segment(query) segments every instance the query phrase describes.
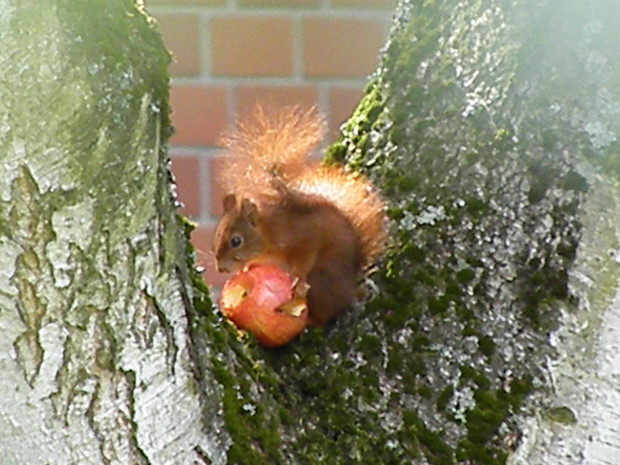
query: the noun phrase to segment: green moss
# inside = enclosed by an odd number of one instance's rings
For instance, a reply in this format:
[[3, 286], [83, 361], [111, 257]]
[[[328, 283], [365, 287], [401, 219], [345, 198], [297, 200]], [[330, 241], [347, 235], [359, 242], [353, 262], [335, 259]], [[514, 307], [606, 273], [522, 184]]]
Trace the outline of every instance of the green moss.
[[428, 336], [424, 334], [419, 334], [414, 337], [414, 338], [411, 344], [411, 346], [412, 350], [416, 352], [420, 352], [428, 348], [430, 344], [430, 340]]
[[476, 406], [467, 413], [467, 432], [466, 439], [460, 441], [457, 450], [457, 456], [460, 460], [466, 457], [478, 464], [499, 465], [504, 463], [507, 453], [489, 442], [495, 435], [500, 425], [508, 414], [508, 404], [505, 398], [494, 391], [479, 389], [474, 392]]
[[499, 447], [485, 447], [467, 440], [461, 440], [457, 446], [456, 455], [457, 460], [466, 462], [474, 463], [477, 465], [505, 465], [508, 454]]
[[506, 418], [509, 406], [505, 397], [501, 391], [498, 392], [490, 390], [479, 389], [474, 392], [474, 398], [476, 402], [476, 406], [467, 413], [468, 419], [467, 425], [468, 431], [468, 438], [474, 443], [483, 444], [493, 437], [502, 421]]
[[422, 399], [430, 400], [434, 397], [435, 391], [432, 387], [427, 384], [422, 382], [418, 382], [417, 386], [413, 392], [417, 393]]
[[474, 278], [476, 274], [474, 270], [470, 268], [460, 270], [456, 273], [456, 277], [459, 282], [464, 284], [470, 282]]
[[434, 465], [448, 465], [454, 463], [454, 458], [452, 450], [443, 440], [441, 434], [429, 430], [415, 412], [409, 410], [402, 413], [405, 431], [418, 439], [420, 449], [430, 463]]
[[562, 181], [562, 187], [567, 190], [570, 190], [578, 192], [586, 192], [588, 189], [588, 184], [586, 179], [582, 175], [571, 169], [564, 177]]
[[470, 324], [478, 321], [475, 311], [470, 308], [463, 306], [456, 306], [456, 313], [460, 321]]
[[[252, 387], [254, 383], [260, 384], [263, 388], [277, 392], [279, 385], [271, 371], [262, 369], [250, 356], [251, 351], [261, 351], [254, 342], [247, 346], [237, 338], [237, 330], [229, 323], [218, 316], [212, 305], [208, 290], [196, 268], [193, 260], [194, 254], [189, 238], [194, 224], [179, 216], [178, 221], [185, 234], [188, 265], [194, 286], [193, 299], [193, 307], [196, 312], [196, 321], [194, 331], [205, 332], [212, 347], [210, 361], [212, 374], [221, 387], [221, 398], [224, 426], [231, 438], [232, 444], [228, 451], [228, 463], [243, 465], [278, 464], [283, 462], [281, 454], [280, 424], [292, 424], [291, 416], [281, 404], [270, 402], [273, 407], [268, 409], [257, 399], [253, 398]], [[219, 356], [231, 350], [236, 354], [236, 366], [227, 365]]]
[[609, 146], [605, 153], [600, 154], [600, 151], [594, 151], [590, 158], [592, 159], [601, 166], [601, 171], [614, 174], [617, 179], [620, 179], [620, 142], [615, 142]]
[[465, 199], [466, 209], [467, 213], [475, 219], [480, 217], [488, 213], [489, 208], [486, 202], [479, 198], [472, 196]]
[[443, 389], [437, 398], [436, 403], [437, 410], [441, 412], [445, 412], [448, 402], [451, 400], [454, 393], [454, 390], [452, 386], [448, 386]]
[[567, 425], [576, 423], [577, 419], [575, 413], [569, 408], [565, 406], [561, 406], [548, 409], [545, 413], [546, 417], [555, 422], [558, 423]]
[[225, 427], [232, 440], [232, 445], [228, 452], [229, 463], [236, 464], [271, 464], [282, 463], [282, 458], [280, 454], [281, 444], [279, 433], [280, 421], [283, 415], [281, 411], [274, 412], [265, 410], [265, 407], [252, 398], [250, 385], [251, 381], [242, 375], [234, 376], [228, 367], [214, 357], [212, 361], [213, 365], [213, 374], [220, 384], [223, 392], [222, 399], [223, 415]]
[[323, 162], [327, 164], [337, 163], [341, 163], [344, 161], [347, 151], [346, 147], [341, 141], [337, 141], [329, 146], [323, 159]]
[[469, 366], [460, 366], [461, 376], [461, 381], [464, 382], [470, 380], [474, 382], [480, 389], [485, 390], [490, 389], [491, 384], [487, 377], [482, 373]]
[[530, 393], [533, 389], [532, 380], [532, 375], [526, 375], [521, 378], [516, 378], [511, 381], [510, 386], [509, 396], [508, 396], [513, 410], [516, 412], [520, 409], [525, 399]]
[[374, 335], [366, 334], [361, 337], [359, 348], [366, 354], [370, 354], [371, 356], [375, 354], [380, 353], [382, 343], [380, 338]]
[[495, 349], [495, 342], [491, 336], [478, 336], [478, 342], [480, 351], [488, 358], [492, 357], [494, 353]]
[[433, 297], [429, 299], [428, 306], [429, 312], [433, 315], [437, 315], [445, 313], [448, 309], [450, 304], [450, 298], [444, 294], [443, 296]]
[[402, 371], [404, 366], [403, 358], [401, 352], [396, 350], [390, 351], [387, 367], [387, 374], [393, 375]]
[[553, 184], [555, 174], [550, 171], [549, 167], [537, 162], [532, 162], [529, 167], [529, 171], [531, 178], [530, 185], [530, 189], [528, 193], [528, 200], [531, 204], [535, 204], [541, 201], [545, 196], [548, 190]]
[[445, 278], [446, 297], [453, 301], [459, 301], [462, 294], [464, 288], [461, 282], [459, 282], [458, 275], [459, 271], [456, 274], [457, 279], [454, 279], [455, 274], [453, 270], [448, 277], [447, 275]]

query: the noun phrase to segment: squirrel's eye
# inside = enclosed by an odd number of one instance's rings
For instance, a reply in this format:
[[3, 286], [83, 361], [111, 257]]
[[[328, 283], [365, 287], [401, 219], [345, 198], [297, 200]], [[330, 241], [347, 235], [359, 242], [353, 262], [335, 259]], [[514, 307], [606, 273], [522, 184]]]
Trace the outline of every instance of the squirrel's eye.
[[236, 248], [240, 246], [241, 245], [243, 241], [241, 236], [235, 235], [230, 240], [230, 245], [232, 248]]

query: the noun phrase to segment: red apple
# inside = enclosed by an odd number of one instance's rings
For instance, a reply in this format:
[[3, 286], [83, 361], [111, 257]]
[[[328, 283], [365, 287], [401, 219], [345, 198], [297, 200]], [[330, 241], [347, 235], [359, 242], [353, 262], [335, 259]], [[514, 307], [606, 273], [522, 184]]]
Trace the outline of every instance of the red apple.
[[266, 347], [276, 347], [287, 343], [299, 334], [306, 326], [308, 315], [306, 300], [295, 295], [292, 277], [279, 267], [272, 265], [253, 265], [230, 278], [223, 287], [219, 301], [221, 312], [239, 328], [254, 334], [260, 344]]

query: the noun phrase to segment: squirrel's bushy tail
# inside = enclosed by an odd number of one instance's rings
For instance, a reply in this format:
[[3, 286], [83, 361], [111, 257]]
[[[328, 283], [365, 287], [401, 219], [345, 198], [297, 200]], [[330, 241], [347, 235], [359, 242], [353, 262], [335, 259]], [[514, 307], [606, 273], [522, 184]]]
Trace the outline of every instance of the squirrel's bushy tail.
[[236, 132], [223, 139], [222, 143], [227, 153], [223, 160], [221, 183], [224, 193], [233, 193], [240, 197], [261, 198], [277, 197], [279, 189], [283, 186], [298, 192], [321, 197], [336, 206], [351, 223], [359, 235], [363, 268], [371, 264], [383, 250], [386, 233], [386, 225], [383, 200], [365, 177], [359, 174], [347, 173], [342, 166], [315, 166], [309, 160], [310, 155], [322, 139], [325, 131], [324, 119], [314, 108], [303, 112], [297, 107], [272, 112], [257, 106], [250, 118], [239, 122]]
[[342, 166], [333, 166], [322, 166], [301, 175], [293, 181], [292, 188], [303, 193], [323, 197], [337, 207], [351, 223], [358, 234], [363, 262], [361, 267], [365, 268], [373, 263], [384, 249], [387, 229], [384, 207], [384, 201], [366, 178], [360, 174], [346, 172]]
[[235, 132], [223, 138], [221, 142], [226, 152], [223, 165], [220, 183], [224, 192], [242, 194], [255, 192], [272, 193], [274, 179], [286, 182], [297, 177], [309, 168], [307, 159], [322, 139], [325, 129], [324, 119], [314, 108], [304, 111], [297, 107], [292, 107], [276, 111], [267, 110], [258, 105], [249, 117], [238, 122]]

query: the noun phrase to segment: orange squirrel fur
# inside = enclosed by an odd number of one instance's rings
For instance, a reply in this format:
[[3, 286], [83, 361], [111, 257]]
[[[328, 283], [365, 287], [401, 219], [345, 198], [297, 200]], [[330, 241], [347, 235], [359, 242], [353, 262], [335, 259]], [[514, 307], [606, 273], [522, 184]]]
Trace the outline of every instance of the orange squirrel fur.
[[215, 230], [214, 247], [219, 271], [235, 272], [250, 264], [267, 263], [278, 265], [292, 274], [297, 280], [297, 292], [302, 295], [307, 291], [310, 324], [323, 325], [356, 302], [358, 275], [374, 261], [382, 250], [385, 237], [384, 203], [368, 181], [360, 175], [345, 172], [343, 166], [321, 166], [307, 159], [322, 138], [325, 127], [321, 118], [314, 110], [303, 112], [293, 108], [272, 116], [258, 107], [252, 119], [241, 123], [236, 134], [223, 140], [226, 153], [221, 183], [224, 191], [224, 213]]

